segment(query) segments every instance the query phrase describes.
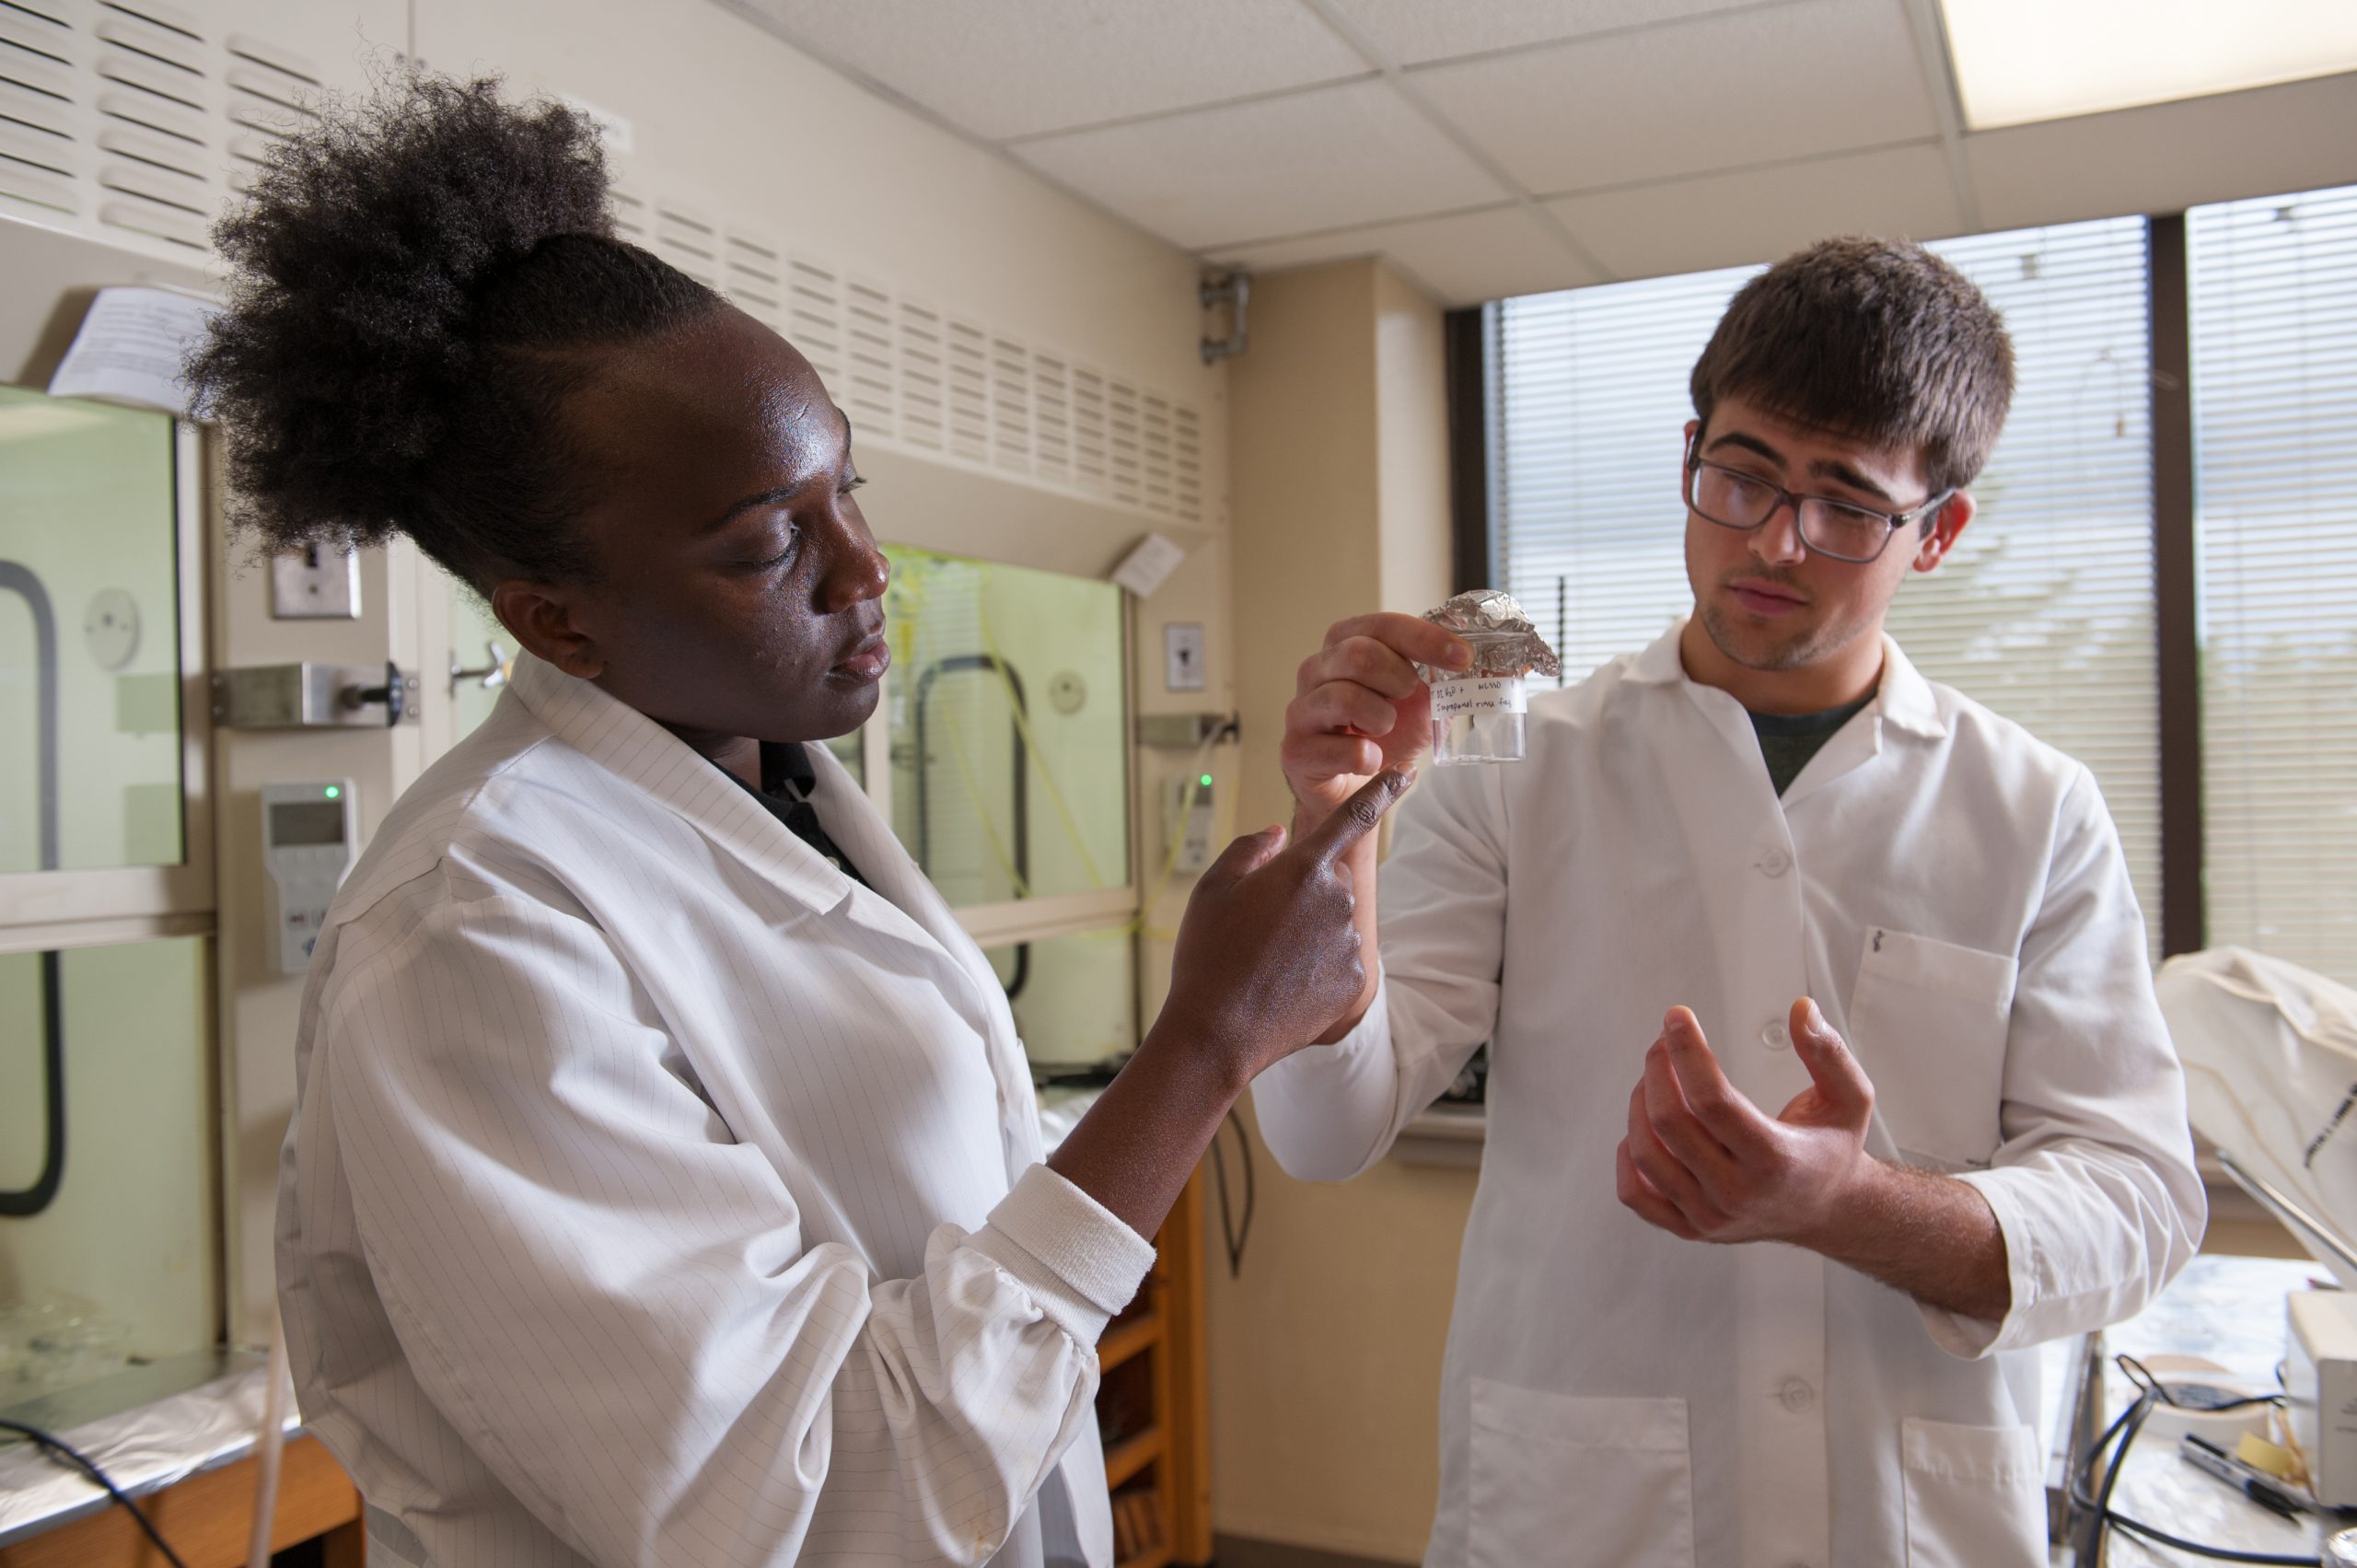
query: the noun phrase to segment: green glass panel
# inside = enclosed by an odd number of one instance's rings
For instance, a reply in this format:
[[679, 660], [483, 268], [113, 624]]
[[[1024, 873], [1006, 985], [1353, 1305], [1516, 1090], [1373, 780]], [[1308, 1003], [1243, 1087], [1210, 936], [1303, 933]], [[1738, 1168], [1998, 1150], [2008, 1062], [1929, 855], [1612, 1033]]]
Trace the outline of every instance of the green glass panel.
[[168, 416], [0, 386], [0, 873], [180, 864], [185, 855], [173, 423]]
[[214, 1103], [205, 1019], [210, 1016], [207, 941], [191, 936], [45, 954], [0, 954], [0, 1191], [12, 1194], [11, 1211], [32, 1205], [51, 1153], [47, 1109], [52, 1082], [63, 1090], [65, 1134], [52, 1192], [37, 1213], [0, 1214], [0, 1409], [97, 1381], [134, 1362], [164, 1361], [213, 1346], [219, 1338]]
[[1125, 1056], [1136, 1046], [1135, 947], [1127, 925], [985, 950], [987, 958], [1010, 993], [1010, 1003], [1028, 1056], [1036, 1068], [1064, 1072], [1099, 1064]]
[[893, 770], [891, 796], [895, 830], [951, 903], [959, 907], [1125, 887], [1129, 884], [1127, 702], [1120, 590], [1109, 583], [888, 546], [893, 575], [886, 603], [893, 662], [885, 694]]

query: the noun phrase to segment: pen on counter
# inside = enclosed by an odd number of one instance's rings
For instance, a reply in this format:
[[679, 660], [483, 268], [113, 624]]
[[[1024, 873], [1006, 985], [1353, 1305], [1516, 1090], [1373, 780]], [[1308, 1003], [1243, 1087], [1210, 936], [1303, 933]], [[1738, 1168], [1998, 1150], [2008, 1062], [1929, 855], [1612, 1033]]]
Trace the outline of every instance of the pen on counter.
[[2249, 1465], [2203, 1437], [2189, 1433], [2180, 1435], [2179, 1453], [2183, 1458], [2236, 1489], [2253, 1502], [2286, 1518], [2295, 1519], [2311, 1505], [2285, 1482]]

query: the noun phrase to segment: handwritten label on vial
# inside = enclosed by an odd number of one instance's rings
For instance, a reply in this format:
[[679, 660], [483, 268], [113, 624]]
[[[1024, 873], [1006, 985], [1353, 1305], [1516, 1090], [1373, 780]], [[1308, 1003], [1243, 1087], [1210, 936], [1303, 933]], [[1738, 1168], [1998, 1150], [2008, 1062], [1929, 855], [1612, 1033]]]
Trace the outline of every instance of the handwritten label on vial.
[[1462, 715], [1497, 713], [1518, 714], [1526, 710], [1524, 681], [1520, 677], [1496, 676], [1476, 676], [1437, 680], [1431, 685], [1431, 712], [1437, 721]]

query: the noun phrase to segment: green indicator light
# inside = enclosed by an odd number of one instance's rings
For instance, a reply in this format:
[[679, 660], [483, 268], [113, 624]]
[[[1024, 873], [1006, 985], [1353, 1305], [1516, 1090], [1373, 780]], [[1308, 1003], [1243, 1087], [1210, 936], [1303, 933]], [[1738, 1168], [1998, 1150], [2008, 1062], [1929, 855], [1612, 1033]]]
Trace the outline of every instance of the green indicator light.
[[324, 796], [331, 800], [339, 798], [342, 793], [341, 787], [336, 785], [329, 785], [324, 788]]
[[1213, 777], [1207, 772], [1200, 776], [1200, 784], [1202, 787], [1209, 788], [1213, 784]]

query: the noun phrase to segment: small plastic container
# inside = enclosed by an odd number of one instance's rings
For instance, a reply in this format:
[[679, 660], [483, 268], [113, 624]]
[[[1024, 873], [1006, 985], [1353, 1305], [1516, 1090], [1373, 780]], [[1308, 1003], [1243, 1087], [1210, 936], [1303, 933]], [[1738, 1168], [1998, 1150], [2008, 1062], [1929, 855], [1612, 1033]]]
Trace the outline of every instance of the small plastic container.
[[1522, 633], [1469, 632], [1459, 633], [1474, 649], [1472, 673], [1446, 674], [1434, 670], [1429, 684], [1433, 722], [1433, 761], [1437, 765], [1518, 761], [1524, 757], [1526, 698], [1524, 674], [1484, 673], [1492, 660], [1484, 656], [1492, 650], [1504, 650], [1522, 644]]

